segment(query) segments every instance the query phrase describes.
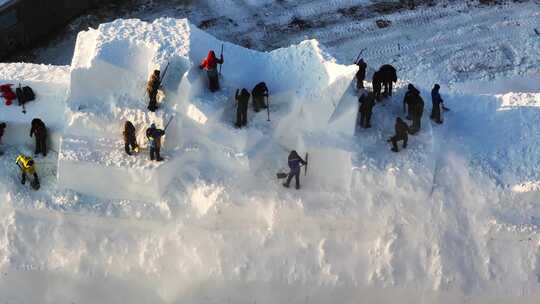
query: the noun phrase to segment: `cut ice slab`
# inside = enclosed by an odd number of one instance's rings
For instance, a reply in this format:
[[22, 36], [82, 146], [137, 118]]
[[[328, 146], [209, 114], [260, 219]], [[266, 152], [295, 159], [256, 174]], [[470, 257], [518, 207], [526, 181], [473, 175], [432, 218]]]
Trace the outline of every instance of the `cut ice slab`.
[[142, 201], [154, 201], [159, 199], [174, 176], [176, 170], [172, 158], [167, 155], [162, 155], [167, 161], [159, 162], [150, 161], [147, 151], [143, 150], [138, 155], [130, 156], [125, 153], [123, 141], [103, 138], [94, 140], [85, 137], [63, 136], [61, 144], [61, 148], [58, 159], [58, 182], [60, 187], [77, 191], [86, 194], [109, 199], [126, 199]]

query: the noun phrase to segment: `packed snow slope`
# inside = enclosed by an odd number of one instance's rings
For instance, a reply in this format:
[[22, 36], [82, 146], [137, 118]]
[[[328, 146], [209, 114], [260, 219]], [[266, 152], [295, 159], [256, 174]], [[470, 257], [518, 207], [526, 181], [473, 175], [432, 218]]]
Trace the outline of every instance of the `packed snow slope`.
[[[0, 300], [11, 303], [354, 303], [360, 301], [380, 303], [506, 303], [511, 302], [536, 303], [540, 294], [539, 177], [540, 160], [538, 132], [540, 93], [511, 91], [512, 82], [500, 77], [493, 84], [507, 91], [481, 95], [454, 86], [451, 92], [443, 82], [443, 98], [452, 111], [445, 113], [444, 125], [432, 125], [428, 118], [430, 79], [420, 74], [400, 80], [394, 97], [375, 107], [371, 130], [355, 129], [357, 107], [353, 81], [354, 67], [337, 65], [315, 40], [265, 54], [226, 43], [221, 92], [207, 93], [205, 76], [196, 66], [209, 48], [219, 49], [221, 42], [182, 20], [160, 19], [150, 24], [135, 20], [119, 20], [82, 33], [71, 67], [63, 73], [61, 84], [48, 84], [49, 89], [70, 87], [64, 94], [65, 122], [61, 133], [70, 144], [60, 143], [60, 153], [37, 161], [43, 189], [34, 192], [19, 184], [14, 159], [18, 151], [30, 149], [22, 143], [2, 147], [7, 151], [0, 159], [7, 173], [0, 176]], [[90, 146], [76, 141], [107, 142], [120, 135], [121, 119], [133, 119], [141, 130], [154, 119], [160, 124], [170, 116], [176, 118], [164, 150], [168, 162], [158, 165], [172, 168], [173, 173], [161, 175], [169, 178], [166, 189], [151, 200], [114, 197], [88, 190], [92, 186], [80, 181], [89, 178], [121, 182], [106, 170], [116, 167], [159, 171], [141, 155], [129, 160], [122, 155], [120, 143], [104, 144], [110, 149], [94, 157], [84, 151]], [[392, 134], [395, 117], [402, 114], [402, 98], [408, 81], [418, 83], [427, 105], [421, 134], [411, 137], [408, 149], [392, 154], [385, 140]], [[265, 113], [249, 113], [248, 129], [232, 129], [234, 89], [255, 84], [260, 79], [268, 82], [271, 94], [272, 121], [267, 123]], [[143, 112], [145, 100], [140, 86], [152, 69], [163, 66], [168, 59], [171, 63], [162, 113], [155, 117]], [[285, 166], [288, 150], [293, 148], [313, 155], [301, 191], [283, 189], [274, 174]], [[29, 79], [34, 67], [28, 66], [18, 74], [2, 76], [3, 80]], [[432, 62], [432, 70], [441, 74], [448, 66]], [[523, 44], [539, 47], [540, 42], [529, 38]], [[72, 165], [65, 173], [70, 177], [62, 179], [62, 165]], [[417, 60], [414, 50], [401, 56]], [[130, 191], [114, 189], [120, 197]], [[74, 166], [70, 161], [84, 165], [80, 171]], [[46, 68], [40, 77], [48, 80]], [[402, 66], [394, 62], [401, 76]]]

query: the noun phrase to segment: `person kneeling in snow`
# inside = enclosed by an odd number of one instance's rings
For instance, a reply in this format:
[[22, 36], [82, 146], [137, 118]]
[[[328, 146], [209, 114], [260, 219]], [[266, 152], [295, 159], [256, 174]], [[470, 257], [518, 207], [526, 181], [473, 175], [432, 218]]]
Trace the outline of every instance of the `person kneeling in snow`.
[[259, 112], [261, 108], [266, 110], [267, 106], [265, 102], [265, 97], [268, 97], [269, 95], [268, 89], [265, 83], [266, 82], [260, 82], [253, 88], [252, 93], [252, 100], [255, 112]]
[[124, 127], [123, 135], [125, 144], [125, 150], [128, 155], [132, 155], [132, 152], [138, 153], [139, 147], [136, 141], [136, 130], [134, 126], [130, 121], [126, 121]]
[[21, 183], [24, 185], [26, 181], [27, 175], [27, 174], [32, 175], [34, 179], [31, 183], [32, 188], [36, 189], [35, 190], [39, 189], [39, 179], [37, 174], [36, 171], [34, 162], [32, 158], [28, 156], [21, 154], [16, 158], [16, 163], [19, 167], [21, 170], [22, 175], [21, 176]]
[[243, 88], [240, 93], [238, 88], [235, 94], [235, 98], [237, 102], [237, 117], [235, 127], [240, 128], [247, 125], [247, 114], [248, 106], [250, 95], [247, 89]]
[[409, 126], [399, 117], [397, 118], [396, 119], [395, 128], [395, 132], [396, 134], [394, 136], [387, 140], [388, 142], [392, 142], [392, 146], [393, 146], [391, 150], [394, 152], [399, 152], [397, 144], [398, 141], [403, 140], [403, 148], [407, 148], [408, 137]]
[[217, 59], [214, 51], [210, 50], [207, 56], [201, 63], [199, 66], [200, 69], [206, 69], [209, 81], [209, 88], [211, 92], [215, 92], [220, 88], [218, 75], [217, 64], [224, 64], [223, 54], [220, 59]]
[[150, 127], [146, 130], [146, 134], [147, 138], [149, 141], [149, 148], [150, 158], [151, 160], [161, 161], [164, 159], [160, 157], [161, 138], [165, 133], [165, 131], [161, 129], [157, 129], [154, 123], [152, 123]]
[[154, 71], [149, 80], [147, 84], [147, 93], [149, 97], [149, 102], [148, 107], [147, 107], [149, 111], [154, 112], [156, 111], [158, 107], [157, 102], [157, 97], [158, 91], [161, 85], [160, 72], [159, 70], [154, 70]]
[[306, 165], [308, 163], [302, 159], [294, 149], [293, 151], [291, 151], [288, 157], [288, 163], [290, 170], [286, 181], [283, 185], [283, 186], [288, 188], [293, 177], [295, 177], [296, 187], [297, 190], [300, 189], [300, 169], [302, 165]]

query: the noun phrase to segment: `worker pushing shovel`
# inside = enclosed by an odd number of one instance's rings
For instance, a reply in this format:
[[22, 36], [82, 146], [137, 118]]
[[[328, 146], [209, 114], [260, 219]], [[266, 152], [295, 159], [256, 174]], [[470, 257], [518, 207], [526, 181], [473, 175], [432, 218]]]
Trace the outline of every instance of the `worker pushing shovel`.
[[288, 164], [290, 171], [288, 174], [284, 173], [277, 173], [278, 180], [287, 177], [286, 182], [282, 185], [287, 188], [290, 188], [290, 183], [293, 177], [295, 178], [296, 188], [298, 191], [300, 188], [300, 170], [303, 165], [305, 168], [305, 175], [307, 175], [308, 155], [306, 153], [306, 160], [302, 159], [295, 150], [290, 152], [288, 159]]

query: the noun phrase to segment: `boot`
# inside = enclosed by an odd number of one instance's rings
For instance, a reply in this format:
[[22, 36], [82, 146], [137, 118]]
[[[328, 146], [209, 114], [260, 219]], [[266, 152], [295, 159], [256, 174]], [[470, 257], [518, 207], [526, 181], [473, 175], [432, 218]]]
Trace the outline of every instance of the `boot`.
[[282, 184], [282, 185], [287, 188], [289, 188], [289, 184], [285, 183]]

